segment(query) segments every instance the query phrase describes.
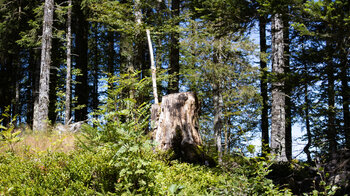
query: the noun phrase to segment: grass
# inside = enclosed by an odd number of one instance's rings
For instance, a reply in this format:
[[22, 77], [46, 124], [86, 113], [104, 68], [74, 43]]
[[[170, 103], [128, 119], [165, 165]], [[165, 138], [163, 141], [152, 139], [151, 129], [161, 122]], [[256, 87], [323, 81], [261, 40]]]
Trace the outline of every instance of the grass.
[[[16, 155], [21, 156], [26, 156], [37, 153], [46, 151], [59, 152], [68, 153], [76, 149], [75, 143], [77, 134], [67, 132], [65, 133], [59, 133], [55, 131], [47, 132], [35, 132], [27, 130], [21, 133], [21, 139], [17, 143], [13, 144], [13, 150]], [[5, 145], [0, 149], [0, 153], [2, 153], [10, 150], [10, 146]]]

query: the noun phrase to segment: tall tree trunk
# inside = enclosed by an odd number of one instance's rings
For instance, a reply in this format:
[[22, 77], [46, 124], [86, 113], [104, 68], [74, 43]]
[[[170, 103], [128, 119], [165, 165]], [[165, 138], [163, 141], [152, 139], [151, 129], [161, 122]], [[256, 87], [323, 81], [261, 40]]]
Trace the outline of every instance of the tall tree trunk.
[[272, 34], [272, 71], [277, 77], [272, 84], [272, 106], [271, 113], [272, 117], [271, 122], [271, 147], [272, 153], [276, 155], [276, 161], [280, 162], [283, 161], [287, 161], [286, 150], [285, 138], [286, 134], [286, 122], [285, 115], [286, 117], [285, 108], [285, 96], [283, 92], [284, 85], [284, 81], [280, 79], [281, 76], [284, 72], [284, 46], [283, 25], [282, 14], [277, 13], [272, 16], [271, 32]]
[[[99, 59], [98, 38], [99, 40], [98, 31], [98, 25], [97, 23], [91, 28], [93, 28], [94, 34], [94, 43], [93, 49], [91, 53], [93, 53], [93, 73], [93, 77], [92, 96], [92, 107], [93, 111], [97, 111], [99, 103], [98, 96], [98, 87], [99, 67]], [[112, 44], [109, 37], [109, 32], [107, 32], [108, 46], [108, 51], [107, 66], [108, 72], [113, 70], [113, 60], [111, 60], [111, 58], [113, 59], [113, 54], [110, 53], [111, 48], [111, 46], [113, 50], [114, 41], [113, 43], [113, 36], [112, 39]], [[97, 118], [97, 114], [95, 114], [93, 118]]]
[[[222, 140], [223, 116], [223, 103], [222, 92], [220, 84], [220, 82], [215, 81], [211, 83], [213, 94], [213, 104], [214, 108], [213, 112], [214, 118], [213, 123], [214, 127], [215, 142], [218, 154], [218, 161], [220, 165], [222, 162]], [[219, 64], [221, 58], [219, 53], [220, 52], [216, 51], [221, 49], [214, 49], [213, 58], [212, 57], [214, 65], [215, 64]]]
[[290, 71], [290, 53], [289, 48], [290, 50], [289, 43], [290, 45], [289, 34], [289, 20], [288, 16], [284, 16], [283, 20], [283, 24], [284, 52], [284, 78], [285, 78], [284, 82], [285, 104], [285, 109], [286, 115], [285, 120], [286, 126], [285, 124], [286, 129], [285, 136], [285, 141], [286, 155], [288, 160], [292, 160], [292, 108], [291, 93], [292, 89], [292, 85]]
[[[309, 85], [305, 84], [304, 94], [305, 98], [304, 97], [305, 107], [305, 120], [307, 135], [307, 143], [305, 147], [304, 148], [304, 152], [305, 152], [307, 156], [307, 160], [310, 164], [312, 162], [310, 150], [309, 150], [311, 146], [312, 142], [312, 138], [310, 122], [309, 116], [310, 118], [309, 105], [308, 90], [308, 86]], [[305, 63], [305, 70], [307, 74], [307, 67]]]
[[37, 105], [34, 109], [33, 130], [43, 131], [47, 130], [48, 122], [47, 124], [48, 117], [49, 95], [49, 86], [50, 68], [51, 58], [52, 36], [52, 29], [54, 9], [54, 0], [45, 0], [44, 13], [43, 33], [42, 38], [41, 64], [40, 79], [39, 95], [39, 99]]
[[[168, 90], [169, 94], [179, 92], [179, 77], [180, 65], [179, 61], [180, 57], [179, 42], [179, 33], [177, 32], [171, 32], [170, 38], [171, 36], [170, 53], [170, 60], [169, 75], [173, 75], [174, 77], [169, 82]], [[176, 21], [174, 25], [176, 27], [180, 26], [179, 25], [178, 18], [180, 14], [180, 0], [172, 0], [172, 7], [171, 5], [172, 15], [173, 19]]]
[[[110, 77], [112, 77], [114, 75], [115, 71], [115, 64], [114, 66], [115, 60], [114, 62], [115, 56], [114, 44], [115, 42], [115, 36], [114, 32], [110, 31], [109, 30], [107, 34], [108, 44], [108, 55], [107, 70]], [[112, 85], [109, 87], [113, 89], [113, 84], [109, 84]]]
[[[225, 128], [224, 133], [224, 148], [223, 153], [226, 155], [229, 151], [229, 142], [230, 140], [229, 135], [230, 137], [229, 133], [229, 129], [227, 128]], [[226, 122], [223, 124], [227, 124], [226, 119], [228, 118], [225, 118], [224, 122]]]
[[136, 25], [135, 32], [135, 50], [134, 61], [134, 65], [138, 71], [139, 70], [140, 70], [142, 66], [142, 54], [143, 56], [142, 51], [142, 34], [141, 29], [142, 21], [142, 17], [141, 4], [140, 0], [135, 0], [135, 5], [134, 5]]
[[[135, 17], [136, 21], [135, 38], [135, 50], [134, 61], [134, 65], [136, 69], [140, 71], [140, 76], [139, 74], [140, 79], [147, 77], [149, 70], [149, 58], [146, 59], [147, 41], [145, 32], [142, 26], [142, 22], [143, 15], [142, 17], [141, 1], [139, 0], [135, 0]], [[148, 94], [139, 94], [137, 97], [137, 101], [138, 103], [142, 103], [149, 99], [149, 98]], [[149, 12], [145, 12], [148, 10], [144, 10], [145, 18], [147, 18], [147, 14], [149, 14]]]
[[267, 53], [266, 36], [266, 17], [264, 16], [260, 16], [259, 19], [259, 24], [260, 46], [260, 58], [261, 78], [260, 85], [262, 100], [262, 108], [261, 119], [262, 141], [262, 153], [265, 154], [269, 152], [269, 132], [268, 127], [269, 129], [268, 118], [268, 96], [267, 75], [267, 64], [265, 59], [263, 55]]
[[[132, 42], [131, 35], [124, 32], [120, 34], [120, 61], [121, 67], [120, 69], [122, 73], [127, 73], [135, 71], [135, 68], [132, 62], [132, 58], [133, 54], [132, 49]], [[125, 3], [128, 1], [124, 0], [120, 0], [121, 3]]]
[[21, 70], [21, 66], [20, 61], [17, 60], [15, 64], [14, 63], [15, 68], [14, 75], [14, 94], [13, 107], [13, 111], [12, 118], [17, 117], [15, 120], [15, 126], [18, 126], [20, 121], [21, 113], [21, 105], [22, 105], [20, 101], [20, 86]]
[[326, 63], [327, 63], [326, 72], [328, 82], [327, 89], [328, 108], [327, 111], [328, 121], [327, 130], [326, 132], [328, 141], [329, 149], [328, 147], [329, 153], [333, 158], [336, 154], [337, 147], [336, 134], [337, 136], [336, 130], [336, 126], [335, 99], [335, 86], [334, 81], [335, 83], [334, 73], [335, 71], [333, 65], [334, 67], [332, 56], [333, 52], [333, 48], [329, 42], [327, 42], [327, 47], [326, 45], [327, 53], [328, 53]]
[[[1, 113], [11, 115], [11, 111], [9, 109], [5, 109], [9, 106], [11, 106], [11, 93], [12, 79], [11, 75], [12, 75], [14, 71], [12, 70], [13, 68], [14, 55], [9, 54], [8, 52], [4, 52], [3, 56], [2, 56], [0, 64], [1, 64], [0, 77], [0, 92], [2, 100], [1, 99], [0, 105]], [[5, 126], [9, 123], [10, 123], [10, 118], [4, 118], [1, 123]]]
[[134, 65], [136, 69], [141, 71], [140, 79], [144, 78], [145, 76], [145, 71], [146, 73], [149, 69], [148, 65], [145, 62], [145, 51], [146, 53], [145, 43], [148, 41], [144, 39], [146, 36], [142, 28], [142, 15], [141, 4], [140, 0], [135, 0], [135, 17], [136, 23], [135, 36], [135, 50], [134, 61]]
[[77, 56], [76, 63], [76, 67], [81, 71], [79, 75], [77, 75], [76, 79], [78, 83], [77, 83], [75, 91], [77, 98], [77, 105], [84, 106], [84, 107], [80, 109], [75, 111], [75, 121], [81, 121], [87, 119], [88, 109], [89, 96], [88, 77], [88, 56], [87, 58], [88, 50], [88, 38], [89, 24], [86, 19], [86, 15], [82, 9], [80, 5], [76, 5], [75, 14], [76, 12], [76, 45], [75, 43]]
[[[135, 69], [135, 68], [132, 62], [132, 46], [130, 37], [131, 36], [126, 33], [121, 33], [120, 38], [120, 64], [121, 64], [120, 68], [120, 72], [125, 74], [129, 74], [134, 73]], [[134, 98], [134, 94], [132, 90], [127, 88], [123, 90], [123, 97]]]
[[[33, 86], [34, 76], [34, 72], [33, 67], [35, 67], [35, 66], [32, 49], [29, 50], [28, 71], [27, 69], [28, 77], [28, 83], [25, 85], [28, 86], [28, 87], [26, 90], [26, 121], [27, 125], [32, 125], [32, 119], [33, 106], [34, 98], [33, 100], [34, 91], [32, 90], [34, 85]], [[29, 88], [30, 85], [31, 88]]]
[[222, 161], [222, 129], [223, 125], [222, 120], [223, 101], [220, 86], [217, 84], [212, 84], [213, 90], [213, 94], [214, 114], [214, 126], [215, 140], [218, 153], [218, 159], [219, 165]]
[[72, 24], [71, 26], [72, 18], [72, 0], [68, 0], [68, 4], [67, 23], [67, 37], [66, 35], [67, 41], [67, 52], [66, 56], [67, 60], [66, 75], [66, 88], [65, 107], [65, 124], [68, 125], [70, 121], [71, 115], [71, 78], [72, 80], [71, 73], [72, 61], [71, 57], [72, 41]]
[[350, 149], [350, 117], [349, 112], [350, 94], [350, 90], [348, 84], [348, 77], [347, 75], [349, 67], [350, 67], [349, 65], [348, 56], [350, 55], [345, 52], [344, 56], [341, 62], [341, 75], [340, 73], [341, 80], [341, 84], [342, 86], [341, 91], [341, 95], [343, 100], [342, 105], [343, 109], [344, 129], [345, 139], [345, 143], [347, 148]]
[[[163, 40], [165, 39], [165, 35], [163, 34], [159, 34], [161, 35], [156, 36], [156, 43], [155, 45], [156, 55], [155, 57], [156, 67], [158, 70], [162, 70], [163, 69], [162, 65], [163, 59], [162, 60], [162, 55], [164, 51], [165, 45], [164, 47]], [[166, 6], [164, 1], [162, 0], [157, 0], [157, 10], [156, 8], [157, 14], [157, 18], [156, 24], [157, 26], [161, 26], [163, 22], [165, 16], [164, 15], [164, 10], [166, 10]], [[166, 88], [159, 82], [158, 81], [157, 87], [158, 91], [158, 95], [160, 99], [164, 91], [166, 91]]]
[[58, 68], [60, 65], [60, 51], [59, 40], [56, 38], [55, 37], [52, 41], [52, 47], [53, 47], [52, 51], [52, 55], [51, 60], [52, 58], [50, 69], [50, 74], [49, 93], [49, 101], [50, 99], [49, 108], [49, 112], [48, 116], [49, 118], [49, 122], [53, 125], [55, 124], [57, 116], [56, 108], [57, 96], [56, 92], [57, 82], [58, 76], [57, 78]]
[[33, 119], [34, 109], [35, 105], [37, 108], [38, 104], [39, 96], [38, 90], [39, 88], [40, 68], [40, 55], [39, 50], [31, 49], [30, 48], [29, 56], [30, 54], [29, 61], [29, 71], [30, 83], [31, 89], [28, 89], [28, 97], [31, 97], [28, 99], [27, 106], [27, 121], [28, 125], [33, 125]]
[[[310, 105], [308, 89], [309, 83], [310, 81], [308, 63], [306, 62], [301, 62], [304, 64], [304, 68], [303, 72], [305, 84], [304, 82], [304, 100], [305, 108], [304, 112], [305, 124], [307, 135], [307, 143], [304, 148], [303, 150], [307, 156], [307, 162], [310, 163], [312, 162], [310, 148], [312, 144], [312, 137], [310, 119]], [[305, 51], [304, 46], [303, 44], [302, 50], [302, 54], [305, 54]], [[302, 45], [304, 42], [304, 38], [302, 38]]]
[[120, 37], [120, 50], [121, 68], [124, 73], [132, 72], [135, 71], [135, 68], [132, 62], [132, 47], [131, 40], [129, 35], [125, 33], [122, 33]]

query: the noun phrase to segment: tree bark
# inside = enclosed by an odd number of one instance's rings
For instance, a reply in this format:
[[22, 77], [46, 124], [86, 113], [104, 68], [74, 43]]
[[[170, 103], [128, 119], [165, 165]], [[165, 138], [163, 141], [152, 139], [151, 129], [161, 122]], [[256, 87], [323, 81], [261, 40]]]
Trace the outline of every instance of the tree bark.
[[49, 106], [49, 111], [48, 116], [49, 122], [53, 125], [55, 124], [57, 117], [56, 105], [57, 99], [56, 89], [58, 76], [57, 77], [58, 70], [58, 66], [59, 68], [61, 61], [60, 63], [61, 58], [60, 53], [60, 44], [58, 39], [57, 38], [53, 38], [52, 42], [51, 59], [50, 73], [49, 92], [49, 101], [50, 99]]
[[20, 62], [17, 62], [13, 65], [15, 66], [14, 77], [14, 81], [15, 85], [14, 87], [15, 91], [14, 93], [15, 97], [13, 102], [13, 113], [12, 118], [16, 117], [14, 122], [15, 126], [18, 126], [20, 121], [21, 113], [21, 106], [20, 99], [21, 101], [20, 85], [21, 69], [20, 65], [21, 66]]
[[[147, 55], [147, 47], [148, 47], [146, 35], [142, 25], [143, 21], [143, 12], [141, 11], [144, 11], [145, 18], [149, 17], [150, 12], [147, 12], [147, 9], [143, 10], [142, 9], [142, 2], [139, 0], [135, 0], [135, 7], [134, 5], [135, 13], [136, 24], [135, 33], [135, 42], [134, 49], [135, 47], [134, 61], [134, 65], [139, 72], [140, 70], [139, 79], [141, 80], [149, 76], [149, 59], [150, 59]], [[151, 99], [150, 98], [148, 94], [146, 94], [140, 93], [136, 98], [138, 103], [148, 102], [147, 101]]]
[[283, 92], [284, 85], [284, 81], [279, 78], [284, 72], [284, 46], [283, 25], [282, 14], [277, 13], [272, 16], [271, 32], [272, 34], [272, 70], [274, 74], [278, 77], [272, 84], [272, 107], [271, 112], [272, 116], [271, 123], [271, 153], [276, 155], [276, 161], [281, 162], [287, 161], [286, 150], [285, 135], [286, 137], [286, 122], [285, 115], [286, 117], [285, 108], [285, 96]]
[[286, 115], [285, 120], [286, 126], [285, 124], [286, 129], [285, 136], [285, 141], [286, 155], [288, 160], [292, 160], [292, 103], [291, 99], [292, 87], [292, 83], [290, 73], [290, 50], [289, 46], [290, 42], [289, 37], [289, 20], [285, 13], [283, 20], [283, 27], [284, 49], [284, 82], [285, 104], [285, 109]]
[[[169, 82], [168, 90], [169, 94], [179, 92], [179, 76], [180, 66], [179, 61], [180, 57], [179, 42], [179, 33], [175, 31], [171, 32], [170, 37], [171, 37], [170, 52], [170, 60], [169, 75], [171, 75], [175, 78], [171, 78]], [[174, 25], [174, 27], [178, 27], [179, 25], [178, 18], [180, 14], [180, 0], [172, 0], [172, 4], [171, 8], [172, 12], [172, 19], [176, 21]]]
[[70, 121], [71, 115], [71, 77], [71, 72], [72, 62], [71, 58], [72, 40], [72, 28], [71, 24], [72, 18], [72, 0], [68, 0], [68, 4], [67, 23], [67, 37], [66, 35], [67, 41], [67, 57], [66, 78], [66, 88], [65, 107], [65, 124], [68, 125]]
[[266, 71], [267, 65], [265, 58], [264, 60], [263, 54], [266, 54], [267, 50], [266, 37], [266, 17], [260, 15], [259, 19], [259, 23], [260, 45], [260, 60], [261, 76], [260, 87], [262, 99], [262, 107], [261, 120], [262, 142], [262, 153], [265, 154], [269, 152], [269, 132], [268, 127], [269, 129], [268, 116], [268, 96], [267, 75], [267, 69]]
[[[121, 64], [120, 68], [120, 72], [126, 74], [130, 74], [134, 73], [136, 68], [132, 61], [133, 54], [132, 35], [129, 34], [125, 32], [121, 32], [120, 37], [120, 64]], [[135, 97], [134, 94], [133, 90], [128, 88], [125, 88], [123, 91], [123, 97], [133, 98]], [[119, 2], [123, 3], [127, 3], [127, 1], [126, 0], [122, 0]]]
[[[160, 34], [156, 36], [155, 45], [156, 54], [158, 54], [155, 56], [156, 68], [159, 70], [163, 70], [162, 63], [164, 61], [162, 57], [163, 52], [164, 54], [164, 50], [167, 46], [166, 47], [163, 43], [163, 39], [164, 40], [166, 35], [164, 34]], [[163, 24], [164, 14], [166, 9], [166, 5], [164, 1], [162, 0], [157, 0], [157, 6], [156, 11], [157, 15], [156, 26], [160, 26]], [[157, 86], [158, 92], [158, 96], [161, 97], [163, 93], [164, 91], [165, 93], [166, 89], [161, 83], [162, 82], [158, 82]]]
[[76, 61], [76, 68], [80, 69], [80, 74], [76, 76], [77, 84], [75, 88], [75, 93], [77, 97], [77, 105], [84, 106], [80, 109], [75, 111], [75, 121], [81, 121], [86, 120], [88, 112], [89, 95], [88, 76], [88, 37], [89, 23], [85, 20], [87, 20], [86, 13], [82, 10], [80, 5], [75, 5], [76, 21], [76, 44], [75, 42], [77, 56]]
[[[7, 109], [6, 108], [11, 105], [11, 96], [12, 76], [14, 71], [13, 69], [14, 55], [9, 54], [6, 50], [4, 55], [5, 56], [0, 59], [1, 60], [0, 65], [0, 91], [1, 99], [0, 105], [1, 113], [11, 115], [11, 111]], [[2, 125], [7, 126], [10, 122], [10, 118], [3, 118], [2, 122], [1, 123]]]
[[198, 113], [199, 107], [197, 98], [195, 94], [191, 92], [186, 92], [182, 93], [177, 93], [163, 96], [161, 105], [155, 103], [152, 107], [152, 116], [151, 116], [154, 127], [153, 138], [158, 145], [157, 149], [164, 150], [174, 150], [178, 157], [181, 157], [183, 160], [192, 162], [200, 158], [198, 152], [198, 147], [197, 146], [202, 144], [202, 141], [198, 131]]
[[27, 102], [27, 123], [32, 126], [33, 124], [34, 107], [38, 107], [39, 92], [38, 94], [40, 75], [40, 55], [39, 50], [31, 49], [29, 53], [30, 57], [29, 58], [29, 71], [30, 83], [31, 89], [28, 89], [28, 97], [30, 97]]
[[349, 54], [345, 53], [343, 59], [341, 63], [341, 75], [340, 73], [342, 89], [341, 90], [341, 95], [343, 100], [342, 102], [343, 112], [344, 126], [345, 144], [348, 149], [350, 149], [350, 116], [349, 112], [350, 94], [350, 90], [348, 84], [348, 77], [347, 75], [349, 67], [350, 67], [349, 64], [348, 58]]
[[[213, 95], [213, 112], [214, 118], [213, 122], [214, 128], [213, 126], [215, 144], [217, 149], [218, 157], [218, 163], [221, 164], [222, 162], [222, 140], [223, 116], [222, 111], [223, 113], [223, 103], [222, 92], [220, 84], [220, 82], [215, 81], [211, 83], [211, 84]], [[220, 62], [221, 57], [218, 51], [221, 50], [221, 43], [218, 49], [214, 49], [213, 56], [213, 63], [215, 64], [219, 64]]]
[[[135, 32], [135, 44], [134, 49], [135, 47], [134, 64], [135, 68], [142, 71], [141, 74], [140, 78], [142, 79], [143, 78], [145, 74], [145, 70], [143, 70], [145, 62], [145, 35], [142, 29], [142, 15], [141, 4], [140, 0], [135, 0], [135, 6], [134, 4], [136, 25]], [[147, 69], [148, 71], [148, 67], [147, 65]]]
[[49, 86], [50, 68], [51, 58], [52, 36], [52, 30], [54, 6], [54, 0], [45, 0], [44, 13], [43, 33], [42, 38], [41, 64], [40, 78], [39, 97], [38, 103], [36, 107], [34, 107], [34, 111], [33, 130], [42, 131], [47, 130], [48, 124], [47, 120], [48, 120], [49, 93]]
[[[93, 52], [93, 68], [92, 70], [93, 82], [91, 95], [92, 99], [92, 109], [93, 111], [97, 111], [99, 105], [98, 92], [99, 87], [98, 83], [99, 73], [99, 53], [98, 44], [99, 46], [98, 39], [99, 39], [98, 32], [99, 27], [97, 23], [93, 26], [94, 36], [93, 49], [91, 53]], [[113, 50], [114, 44], [113, 39], [113, 35], [111, 38], [108, 31], [107, 33], [108, 47], [107, 71], [109, 71], [107, 72], [113, 71], [113, 53], [109, 50]], [[95, 113], [94, 118], [95, 118], [99, 117]], [[111, 39], [113, 40], [111, 42], [110, 38]]]
[[331, 55], [333, 54], [333, 49], [330, 43], [326, 42], [326, 48], [328, 55], [327, 54], [326, 64], [327, 62], [326, 73], [328, 82], [327, 89], [327, 97], [328, 107], [327, 111], [328, 121], [327, 129], [326, 133], [328, 141], [328, 147], [329, 153], [333, 158], [336, 154], [337, 148], [336, 134], [337, 136], [336, 130], [336, 126], [335, 99], [335, 86], [334, 81], [335, 83], [334, 72], [334, 65], [332, 61]]
[[[115, 63], [115, 52], [114, 48], [115, 38], [115, 33], [111, 31], [108, 31], [107, 35], [108, 43], [108, 71], [109, 77], [110, 77], [114, 76], [115, 70], [114, 71], [115, 67], [114, 65]], [[108, 87], [113, 89], [114, 85], [113, 82], [110, 87]], [[96, 38], [97, 40], [97, 37]]]
[[219, 165], [222, 161], [222, 129], [223, 125], [222, 120], [223, 100], [221, 92], [221, 90], [218, 84], [212, 84], [213, 89], [213, 93], [214, 115], [214, 125], [215, 141], [217, 149], [218, 155], [218, 159]]
[[[304, 148], [304, 152], [305, 152], [307, 156], [307, 160], [310, 164], [312, 162], [310, 150], [309, 150], [311, 146], [312, 142], [312, 137], [310, 125], [309, 110], [309, 105], [308, 90], [308, 86], [309, 85], [305, 84], [304, 94], [305, 98], [304, 99], [306, 108], [305, 109], [305, 120], [307, 135], [307, 141], [308, 141], [305, 147]], [[306, 73], [307, 71], [307, 67], [306, 69], [305, 67]], [[306, 65], [304, 66], [306, 67]]]

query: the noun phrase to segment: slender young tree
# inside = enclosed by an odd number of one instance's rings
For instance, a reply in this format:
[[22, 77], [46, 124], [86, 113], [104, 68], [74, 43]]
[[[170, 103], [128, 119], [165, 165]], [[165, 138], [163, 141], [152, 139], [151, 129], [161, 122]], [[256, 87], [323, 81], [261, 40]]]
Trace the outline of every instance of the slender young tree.
[[52, 36], [53, 15], [54, 13], [54, 0], [45, 0], [44, 11], [44, 19], [43, 26], [41, 59], [40, 83], [39, 88], [39, 99], [37, 104], [34, 108], [33, 130], [42, 131], [47, 130], [48, 124], [48, 118], [49, 94], [50, 68], [51, 58]]
[[66, 84], [65, 111], [65, 124], [68, 125], [70, 120], [71, 108], [71, 67], [72, 63], [71, 58], [72, 38], [71, 20], [72, 14], [72, 0], [68, 0], [68, 4], [67, 21], [67, 33], [66, 37], [67, 41], [67, 64], [66, 71], [67, 69], [66, 76]]

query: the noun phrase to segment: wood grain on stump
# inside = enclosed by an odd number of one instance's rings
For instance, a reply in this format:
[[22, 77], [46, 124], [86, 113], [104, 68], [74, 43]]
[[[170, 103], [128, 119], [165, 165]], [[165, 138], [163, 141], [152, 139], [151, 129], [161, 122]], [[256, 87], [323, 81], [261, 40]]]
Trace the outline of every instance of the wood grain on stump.
[[167, 150], [175, 146], [174, 145], [175, 139], [179, 139], [176, 137], [181, 137], [181, 144], [188, 144], [201, 145], [202, 143], [201, 138], [197, 130], [198, 126], [198, 112], [199, 108], [197, 99], [194, 93], [190, 92], [186, 92], [182, 93], [177, 93], [168, 95], [163, 97], [160, 105], [156, 104], [152, 105], [152, 114], [151, 118], [154, 125], [153, 139], [158, 143], [160, 149]]
[[157, 144], [157, 148], [161, 150], [174, 150], [176, 156], [181, 158], [182, 160], [192, 162], [197, 162], [198, 159], [201, 159], [202, 154], [199, 149], [198, 146], [202, 145], [202, 141], [198, 129], [198, 115], [199, 107], [197, 98], [195, 94], [191, 92], [184, 92], [182, 93], [176, 93], [163, 96], [161, 104], [153, 104], [151, 111], [151, 117], [153, 129], [153, 139]]

